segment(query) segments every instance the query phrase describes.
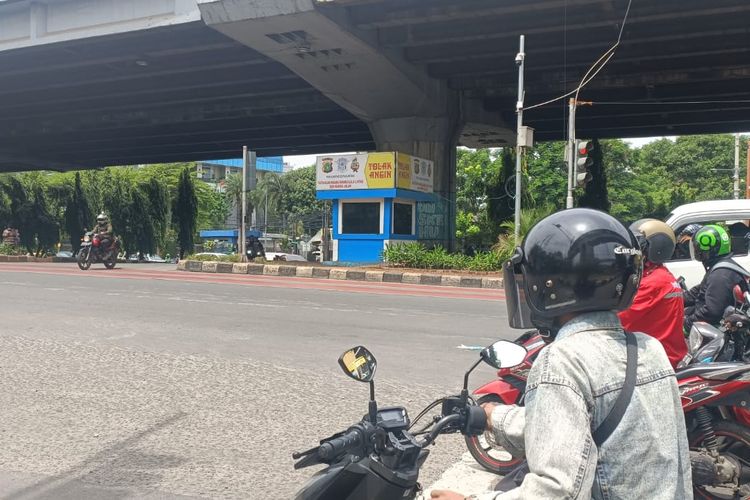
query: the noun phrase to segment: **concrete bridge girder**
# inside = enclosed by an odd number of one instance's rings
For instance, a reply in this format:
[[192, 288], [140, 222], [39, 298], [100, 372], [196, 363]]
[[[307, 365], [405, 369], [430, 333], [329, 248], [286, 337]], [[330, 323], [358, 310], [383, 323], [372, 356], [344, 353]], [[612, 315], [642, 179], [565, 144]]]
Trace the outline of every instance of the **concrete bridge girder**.
[[[379, 46], [372, 33], [359, 30], [349, 23], [344, 10], [327, 10], [325, 14], [317, 10], [312, 0], [255, 0], [251, 2], [239, 2], [232, 0], [201, 0], [199, 4], [203, 19], [209, 26], [253, 49], [285, 65], [333, 101], [368, 124], [378, 151], [396, 150], [432, 160], [435, 164], [435, 190], [448, 204], [445, 225], [447, 231], [445, 244], [451, 245], [455, 221], [455, 148], [461, 142], [474, 147], [496, 146], [512, 143], [515, 137], [504, 124], [499, 114], [486, 112], [479, 102], [466, 99], [449, 89], [445, 81], [432, 78], [422, 69], [407, 62], [396, 52]], [[463, 142], [461, 135], [463, 129], [468, 132]]]

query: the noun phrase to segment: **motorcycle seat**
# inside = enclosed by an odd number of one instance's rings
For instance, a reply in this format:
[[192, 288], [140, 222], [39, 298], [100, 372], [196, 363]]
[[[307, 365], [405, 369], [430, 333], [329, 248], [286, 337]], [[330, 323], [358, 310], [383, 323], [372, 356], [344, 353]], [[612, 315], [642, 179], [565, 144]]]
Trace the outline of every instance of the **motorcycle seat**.
[[699, 376], [707, 379], [718, 380], [726, 380], [736, 375], [750, 370], [750, 365], [745, 363], [723, 362], [717, 363], [702, 363], [690, 365], [675, 372], [678, 381], [695, 376]]

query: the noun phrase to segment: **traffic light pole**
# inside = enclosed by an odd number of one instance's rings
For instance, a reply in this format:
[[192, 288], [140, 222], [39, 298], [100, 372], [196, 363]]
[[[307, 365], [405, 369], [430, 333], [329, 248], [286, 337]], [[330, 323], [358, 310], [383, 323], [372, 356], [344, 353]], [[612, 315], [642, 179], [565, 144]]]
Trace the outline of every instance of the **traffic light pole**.
[[521, 206], [522, 186], [522, 162], [523, 146], [520, 141], [523, 119], [524, 83], [525, 36], [521, 34], [519, 52], [515, 60], [519, 67], [518, 82], [518, 98], [516, 107], [517, 115], [517, 132], [515, 185], [514, 232], [515, 244], [520, 245]]
[[568, 163], [568, 182], [566, 204], [567, 209], [573, 208], [573, 192], [575, 184], [576, 141], [575, 136], [575, 122], [576, 100], [572, 98], [569, 101], [568, 139], [567, 149], [568, 153], [567, 157]]

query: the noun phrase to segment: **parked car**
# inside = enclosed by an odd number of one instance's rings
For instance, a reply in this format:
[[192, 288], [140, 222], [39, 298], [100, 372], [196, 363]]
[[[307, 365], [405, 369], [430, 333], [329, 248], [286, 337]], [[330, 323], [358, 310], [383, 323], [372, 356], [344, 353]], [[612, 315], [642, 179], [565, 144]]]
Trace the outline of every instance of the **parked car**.
[[299, 255], [295, 254], [280, 252], [266, 252], [266, 260], [271, 261], [286, 261], [290, 262], [294, 261], [307, 262], [305, 258]]
[[[726, 225], [729, 229], [732, 239], [732, 250], [736, 261], [750, 271], [750, 257], [748, 253], [748, 240], [746, 236], [750, 231], [747, 223], [750, 219], [750, 199], [739, 199], [737, 200], [716, 200], [691, 203], [677, 207], [670, 213], [665, 222], [673, 229], [677, 237], [688, 224], [697, 224], [703, 225], [717, 223]], [[666, 264], [667, 268], [677, 277], [684, 276], [686, 286], [691, 287], [700, 283], [705, 274], [705, 268], [695, 257], [692, 246], [688, 242], [679, 243], [672, 258]]]

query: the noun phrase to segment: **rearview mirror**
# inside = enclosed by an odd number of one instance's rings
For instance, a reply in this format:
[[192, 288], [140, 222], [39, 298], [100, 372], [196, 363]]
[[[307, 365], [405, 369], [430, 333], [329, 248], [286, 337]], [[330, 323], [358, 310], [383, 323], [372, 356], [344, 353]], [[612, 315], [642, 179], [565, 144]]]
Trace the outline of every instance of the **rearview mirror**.
[[480, 354], [482, 359], [488, 364], [498, 369], [503, 368], [510, 368], [521, 364], [526, 358], [527, 352], [525, 347], [509, 341], [501, 340], [485, 348]]
[[377, 365], [377, 362], [372, 353], [363, 346], [357, 346], [343, 353], [338, 360], [339, 364], [344, 372], [353, 379], [363, 382], [370, 382], [373, 380]]

